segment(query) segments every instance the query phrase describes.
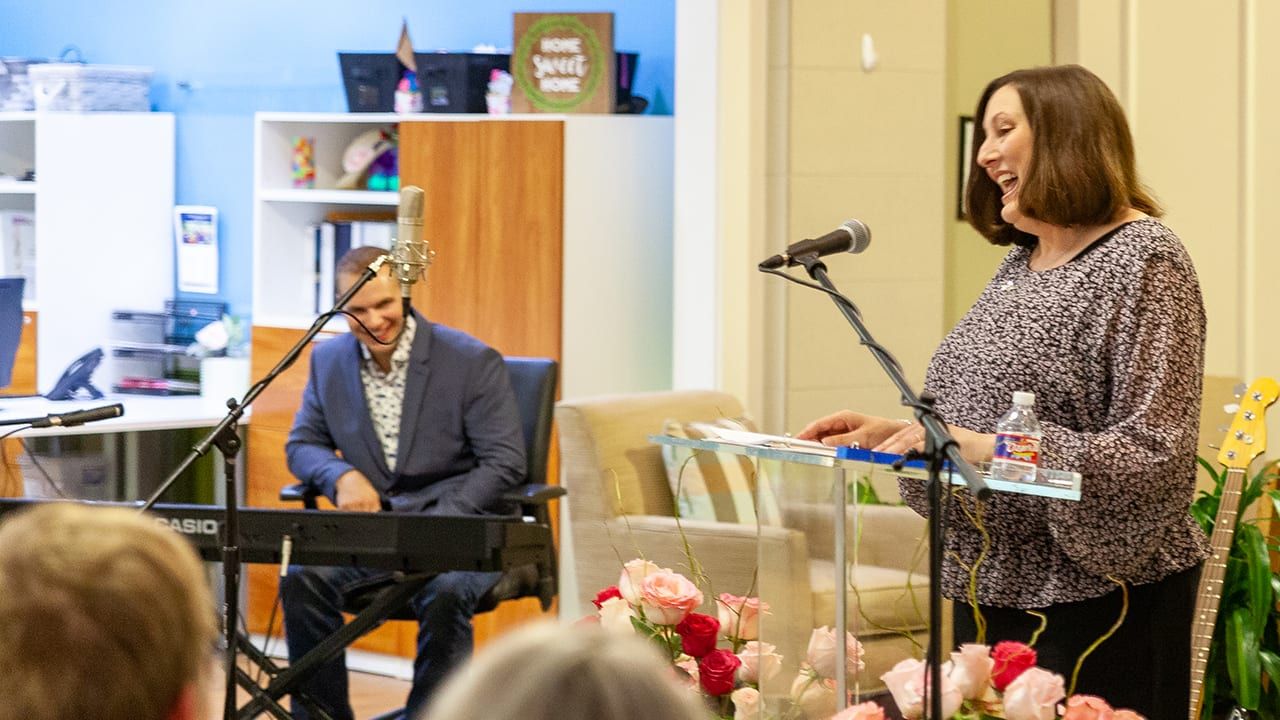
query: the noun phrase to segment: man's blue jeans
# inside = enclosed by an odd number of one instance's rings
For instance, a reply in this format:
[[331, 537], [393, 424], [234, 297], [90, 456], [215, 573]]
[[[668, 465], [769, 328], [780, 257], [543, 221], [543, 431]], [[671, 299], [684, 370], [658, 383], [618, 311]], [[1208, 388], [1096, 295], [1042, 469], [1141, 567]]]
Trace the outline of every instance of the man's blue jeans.
[[[450, 572], [435, 576], [411, 602], [419, 621], [413, 683], [406, 705], [406, 717], [415, 717], [447, 674], [470, 656], [473, 646], [472, 617], [479, 599], [497, 583], [501, 573]], [[382, 571], [345, 567], [291, 566], [281, 585], [289, 659], [293, 663], [342, 626], [341, 608], [344, 591], [387, 573]], [[329, 710], [335, 720], [353, 720], [354, 716], [349, 700], [345, 656], [339, 656], [319, 669], [300, 689]], [[309, 720], [300, 703], [293, 702], [292, 712], [298, 720]]]

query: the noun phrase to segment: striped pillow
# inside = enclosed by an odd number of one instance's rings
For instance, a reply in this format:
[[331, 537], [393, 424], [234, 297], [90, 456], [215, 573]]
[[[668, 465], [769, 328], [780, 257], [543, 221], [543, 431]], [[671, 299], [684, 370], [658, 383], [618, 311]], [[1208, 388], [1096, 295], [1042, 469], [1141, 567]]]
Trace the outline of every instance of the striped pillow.
[[[679, 518], [688, 519], [753, 524], [757, 523], [757, 491], [763, 490], [759, 523], [763, 525], [780, 525], [780, 514], [768, 480], [754, 458], [727, 453], [718, 453], [663, 445], [662, 449], [665, 468]], [[708, 435], [701, 427], [706, 423], [666, 421], [665, 434], [678, 438], [703, 439]], [[712, 424], [740, 431], [757, 432], [750, 420], [743, 418], [733, 419], [723, 418]]]

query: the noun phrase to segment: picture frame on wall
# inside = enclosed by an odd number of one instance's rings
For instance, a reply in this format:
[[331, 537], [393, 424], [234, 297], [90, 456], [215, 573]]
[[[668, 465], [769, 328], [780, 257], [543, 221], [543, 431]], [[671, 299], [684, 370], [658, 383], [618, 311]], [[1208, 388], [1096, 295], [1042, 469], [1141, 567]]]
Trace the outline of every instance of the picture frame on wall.
[[974, 138], [974, 116], [960, 116], [959, 121], [958, 152], [958, 180], [956, 210], [956, 219], [962, 219], [966, 217], [964, 202], [965, 191], [968, 181], [971, 168], [972, 147]]

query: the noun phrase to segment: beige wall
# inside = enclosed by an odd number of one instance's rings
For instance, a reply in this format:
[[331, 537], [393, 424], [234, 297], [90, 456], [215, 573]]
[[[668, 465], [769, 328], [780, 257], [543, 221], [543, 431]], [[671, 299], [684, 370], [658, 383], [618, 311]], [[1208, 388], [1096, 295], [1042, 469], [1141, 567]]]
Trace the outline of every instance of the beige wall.
[[942, 211], [947, 220], [944, 333], [959, 320], [976, 299], [1007, 250], [990, 244], [965, 222], [956, 217], [959, 189], [959, 117], [973, 115], [980, 93], [989, 81], [1014, 69], [1050, 64], [1052, 60], [1052, 0], [948, 0], [947, 115], [951, 128], [946, 137], [945, 159], [947, 184]]
[[1134, 130], [1141, 175], [1167, 209], [1166, 222], [1180, 235], [1196, 263], [1209, 320], [1206, 371], [1209, 375], [1247, 378], [1280, 374], [1280, 334], [1275, 329], [1274, 314], [1280, 307], [1280, 286], [1272, 278], [1280, 264], [1279, 221], [1270, 204], [1280, 191], [1280, 90], [1273, 81], [1280, 57], [1274, 38], [1280, 30], [1280, 4], [1265, 0], [1223, 0], [1213, 3], [1148, 0], [1059, 0], [1060, 29], [1075, 29], [1074, 37], [1060, 31], [1057, 39], [1059, 59], [1078, 61], [1104, 75], [1126, 106]]
[[[937, 209], [943, 206], [944, 168], [940, 161], [951, 124], [945, 122], [946, 5], [944, 0], [792, 0], [790, 13], [789, 126], [787, 137], [787, 237], [797, 239], [824, 234], [852, 216], [864, 221], [873, 230], [870, 250], [858, 256], [834, 256], [828, 263], [832, 280], [859, 304], [872, 334], [898, 357], [915, 389], [919, 388], [928, 357], [941, 338], [945, 222]], [[846, 406], [883, 414], [904, 415], [896, 390], [826, 296], [804, 288], [787, 288], [785, 340], [785, 429], [795, 430], [814, 417]], [[859, 65], [859, 44], [863, 33], [871, 35], [879, 55], [879, 66], [867, 72]]]

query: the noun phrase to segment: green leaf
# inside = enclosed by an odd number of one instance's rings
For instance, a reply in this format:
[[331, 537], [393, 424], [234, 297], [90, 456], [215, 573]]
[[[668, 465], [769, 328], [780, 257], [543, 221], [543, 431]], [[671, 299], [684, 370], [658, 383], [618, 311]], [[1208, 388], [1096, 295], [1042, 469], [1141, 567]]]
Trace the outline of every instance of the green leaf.
[[1197, 502], [1192, 504], [1189, 509], [1190, 513], [1206, 534], [1211, 534], [1215, 518], [1217, 500], [1213, 498], [1208, 498], [1215, 507], [1209, 508], [1210, 502]]
[[1235, 699], [1244, 708], [1256, 711], [1259, 707], [1261, 691], [1261, 673], [1259, 653], [1259, 639], [1253, 628], [1248, 607], [1234, 607], [1227, 619], [1225, 644], [1227, 668], [1232, 685], [1235, 689]]
[[1271, 461], [1263, 466], [1251, 479], [1247, 486], [1243, 490], [1240, 504], [1240, 508], [1247, 508], [1261, 496], [1264, 486], [1274, 481], [1278, 461]]
[[1196, 460], [1199, 466], [1205, 470], [1214, 482], [1216, 489], [1214, 495], [1219, 496], [1224, 474], [1220, 474], [1218, 468], [1205, 458], [1197, 455]]
[[1273, 592], [1271, 585], [1272, 577], [1269, 554], [1267, 550], [1265, 540], [1256, 525], [1244, 523], [1237, 530], [1235, 542], [1240, 550], [1247, 567], [1247, 584], [1248, 604], [1252, 612], [1252, 622], [1255, 635], [1261, 635], [1267, 618], [1271, 611], [1271, 603]]

